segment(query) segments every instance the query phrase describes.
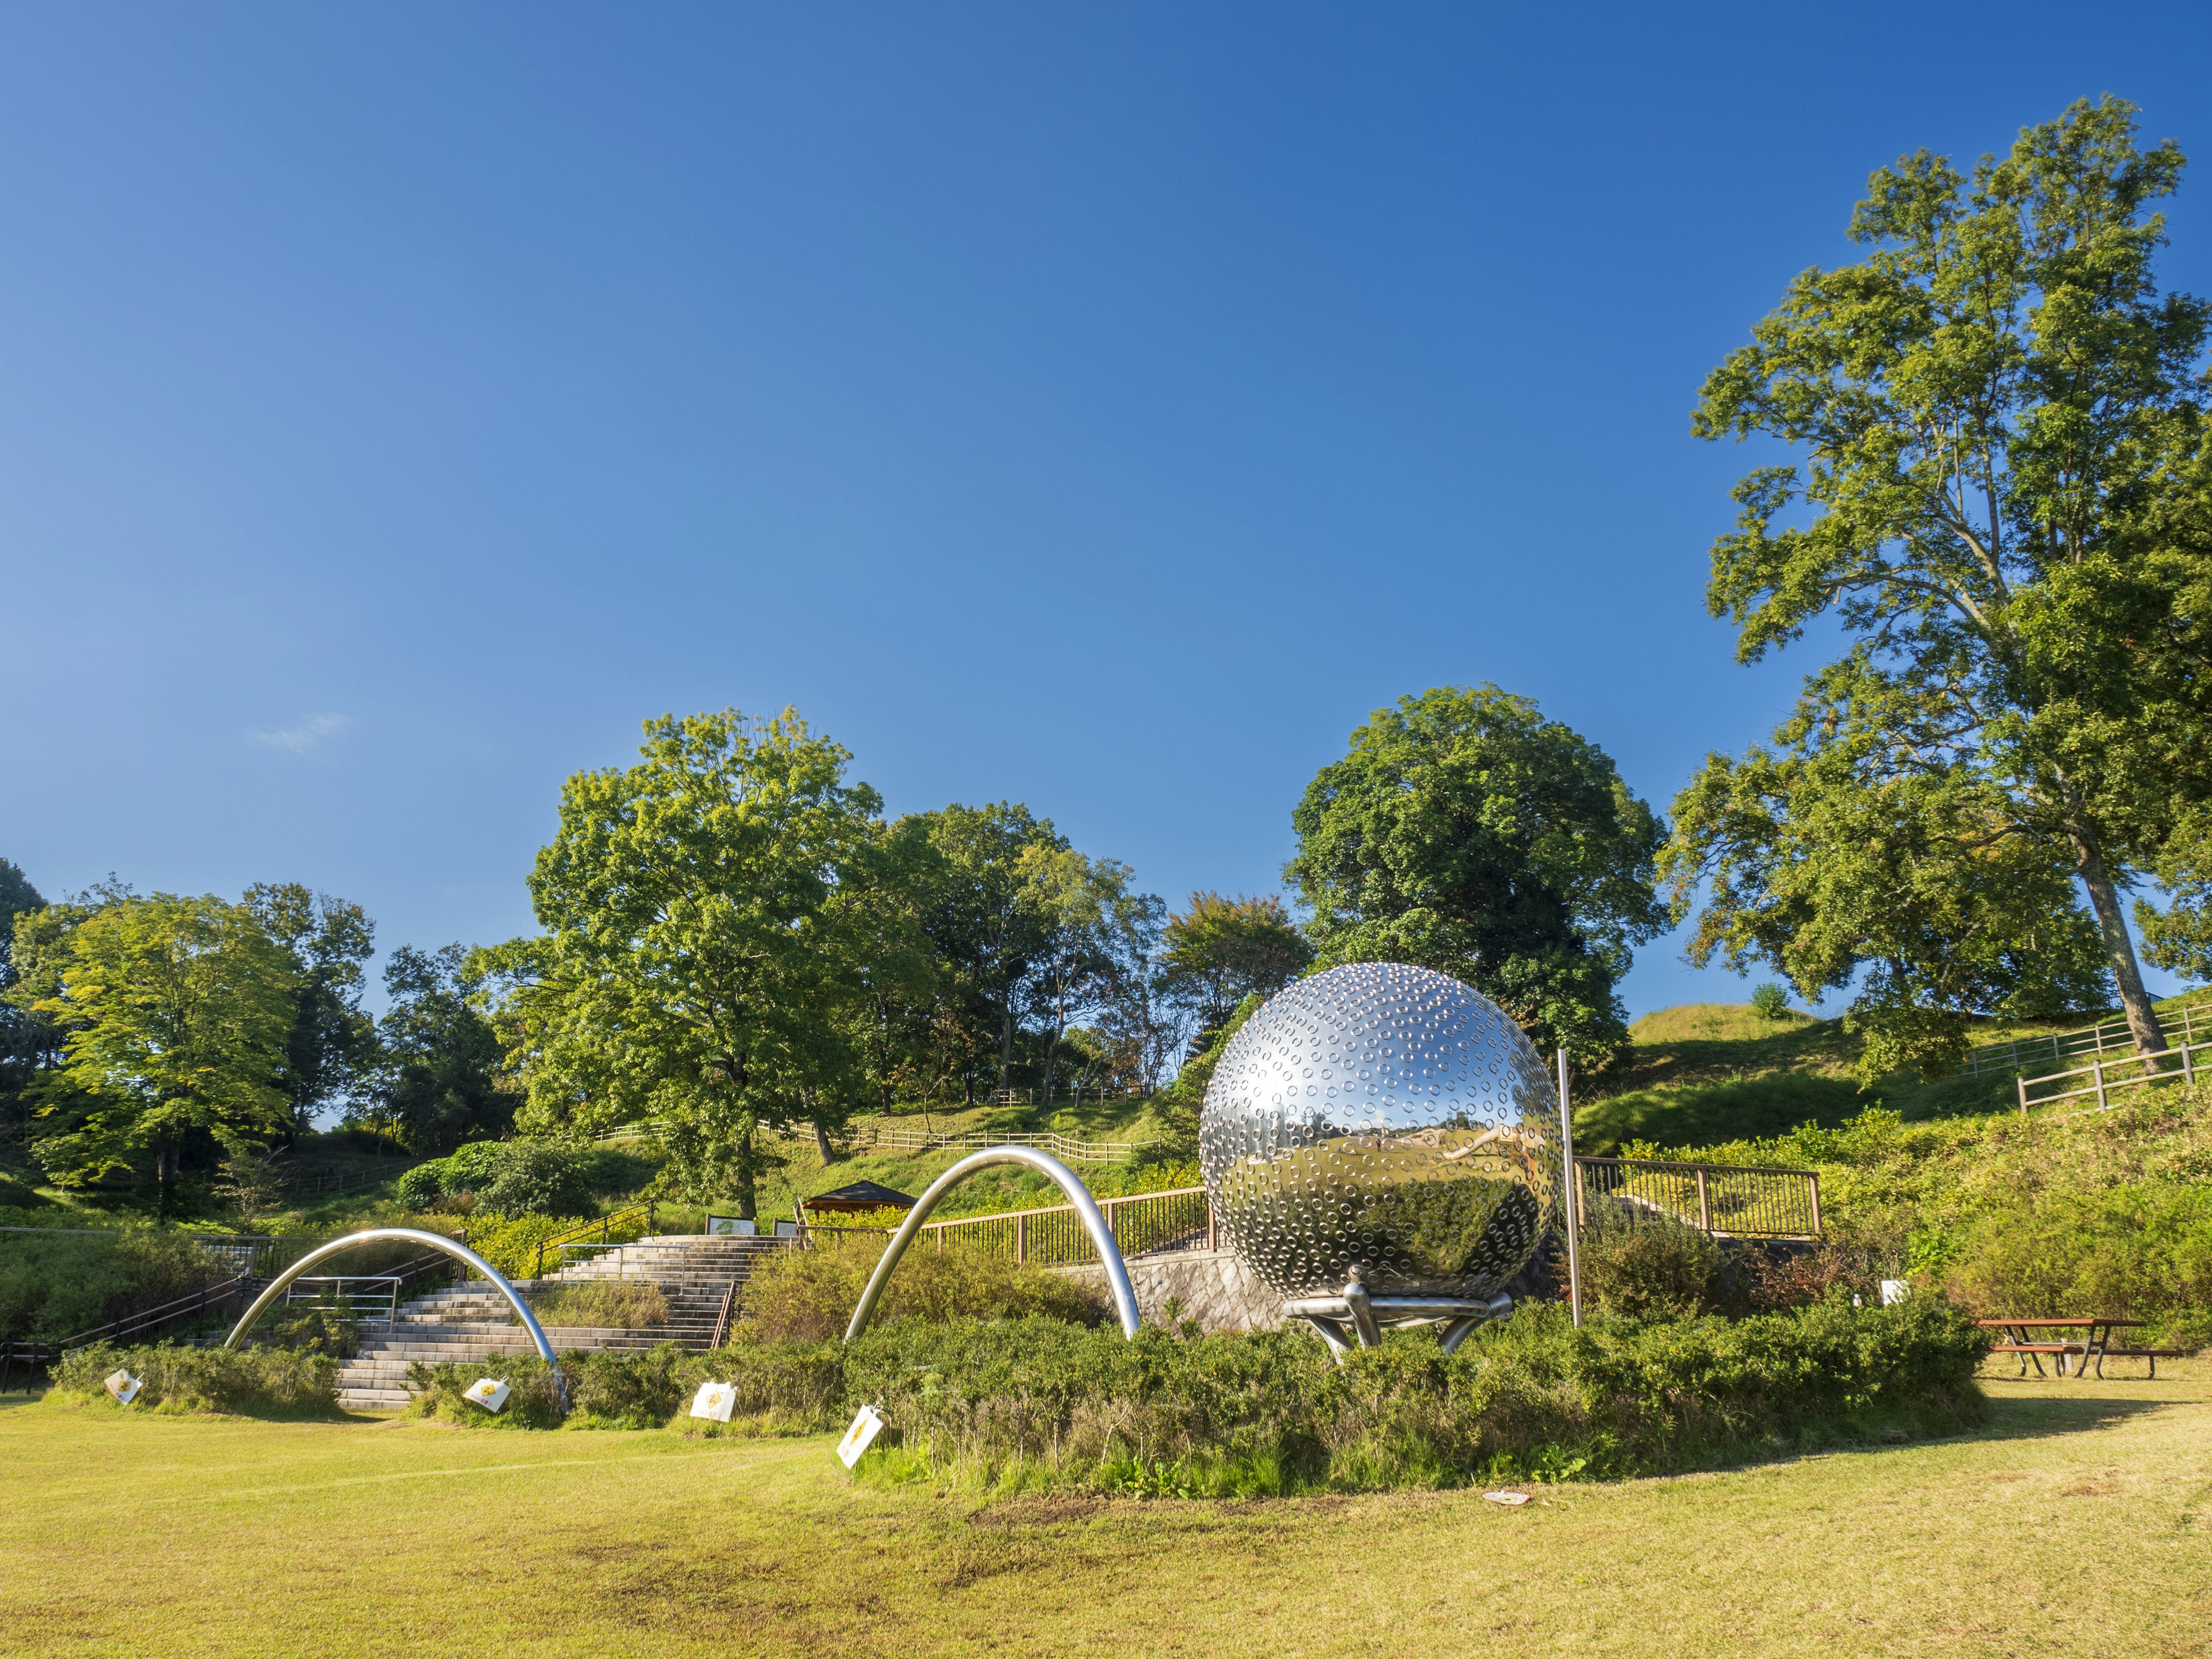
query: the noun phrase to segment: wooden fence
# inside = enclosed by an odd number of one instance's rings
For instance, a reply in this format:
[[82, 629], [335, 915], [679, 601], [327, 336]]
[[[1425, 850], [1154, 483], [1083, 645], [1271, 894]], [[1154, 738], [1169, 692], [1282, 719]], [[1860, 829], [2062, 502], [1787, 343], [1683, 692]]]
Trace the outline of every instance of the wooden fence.
[[2182, 1044], [2151, 1054], [2117, 1053], [2093, 1059], [2089, 1065], [2032, 1078], [2021, 1074], [2016, 1080], [2018, 1101], [2023, 1116], [2033, 1107], [2094, 1097], [2096, 1109], [2109, 1109], [2112, 1092], [2176, 1079], [2194, 1083], [2197, 1055], [2212, 1049], [2212, 1039], [2203, 1042]]
[[[2048, 1062], [2055, 1066], [2068, 1059], [2087, 1055], [2118, 1057], [2133, 1051], [2135, 1041], [2124, 1018], [2071, 1031], [2018, 1040], [1969, 1051], [1964, 1066], [1969, 1076], [2025, 1073], [2029, 1066]], [[2212, 1004], [2191, 1005], [2160, 1011], [2159, 1018], [2170, 1040], [2177, 1021], [2180, 1026], [2181, 1048], [2195, 1045], [2194, 1018], [2199, 1012], [2207, 1014], [2208, 1035], [2212, 1035]]]
[[[1073, 1205], [1062, 1206], [927, 1223], [922, 1230], [940, 1253], [951, 1245], [980, 1249], [1018, 1261], [1053, 1267], [1097, 1262], [1097, 1254]], [[1203, 1186], [1097, 1201], [1110, 1232], [1124, 1258], [1185, 1249], [1219, 1248], [1212, 1212]]]
[[1578, 1217], [1586, 1225], [1595, 1204], [1611, 1204], [1615, 1214], [1633, 1221], [1670, 1219], [1722, 1237], [1809, 1240], [1821, 1237], [1819, 1176], [1813, 1170], [1753, 1166], [1733, 1166], [1578, 1157]]

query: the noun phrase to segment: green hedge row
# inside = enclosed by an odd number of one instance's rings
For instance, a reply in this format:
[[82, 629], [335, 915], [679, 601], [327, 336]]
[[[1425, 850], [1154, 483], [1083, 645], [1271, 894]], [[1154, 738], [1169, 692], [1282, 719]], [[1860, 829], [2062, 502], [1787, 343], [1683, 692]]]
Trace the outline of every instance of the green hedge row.
[[[1982, 1421], [1986, 1403], [1972, 1379], [1989, 1340], [1966, 1316], [1930, 1299], [1861, 1310], [1839, 1300], [1752, 1319], [1595, 1323], [1577, 1332], [1557, 1305], [1531, 1304], [1447, 1356], [1425, 1334], [1396, 1338], [1337, 1367], [1313, 1336], [1298, 1330], [1188, 1340], [1149, 1328], [1135, 1341], [1051, 1320], [886, 1325], [854, 1343], [739, 1344], [705, 1356], [675, 1350], [564, 1358], [576, 1427], [685, 1425], [691, 1393], [709, 1377], [738, 1389], [731, 1433], [805, 1433], [841, 1427], [864, 1401], [884, 1412], [891, 1430], [869, 1462], [879, 1477], [954, 1481], [1001, 1489], [1053, 1487], [1237, 1495], [1667, 1473], [1813, 1446], [1948, 1431]], [[555, 1427], [551, 1377], [541, 1364], [416, 1366], [419, 1413], [482, 1426]], [[506, 1413], [494, 1419], [461, 1399], [462, 1389], [494, 1370], [515, 1389]]]
[[331, 1354], [267, 1347], [237, 1350], [188, 1348], [167, 1345], [120, 1348], [98, 1342], [65, 1354], [55, 1368], [48, 1398], [67, 1403], [94, 1403], [115, 1407], [103, 1381], [118, 1369], [125, 1370], [143, 1384], [128, 1409], [227, 1413], [259, 1416], [336, 1416], [337, 1358]]

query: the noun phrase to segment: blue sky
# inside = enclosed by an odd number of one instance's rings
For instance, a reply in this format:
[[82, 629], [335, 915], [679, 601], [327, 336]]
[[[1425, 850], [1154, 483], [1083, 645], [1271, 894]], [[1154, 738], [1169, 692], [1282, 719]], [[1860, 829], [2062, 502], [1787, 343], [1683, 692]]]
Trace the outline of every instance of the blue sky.
[[[1695, 388], [1802, 266], [1850, 258], [1842, 229], [1869, 169], [1918, 146], [1968, 157], [2105, 90], [2212, 163], [2202, 7], [2005, 7], [538, 6], [0, 7], [0, 842], [51, 897], [114, 871], [144, 889], [235, 893], [254, 879], [297, 879], [365, 903], [386, 944], [492, 941], [531, 926], [523, 879], [568, 772], [625, 761], [651, 714], [796, 704], [899, 809], [1017, 798], [1160, 893], [1275, 890], [1299, 793], [1371, 708], [1434, 684], [1494, 680], [1597, 740], [1662, 810], [1704, 755], [1763, 737], [1814, 657], [1741, 669], [1701, 602], [1708, 550], [1749, 453], [1688, 438]], [[1649, 946], [1625, 990], [1632, 1012], [1744, 990]], [[2172, 206], [2169, 283], [2212, 289], [2204, 178]]]

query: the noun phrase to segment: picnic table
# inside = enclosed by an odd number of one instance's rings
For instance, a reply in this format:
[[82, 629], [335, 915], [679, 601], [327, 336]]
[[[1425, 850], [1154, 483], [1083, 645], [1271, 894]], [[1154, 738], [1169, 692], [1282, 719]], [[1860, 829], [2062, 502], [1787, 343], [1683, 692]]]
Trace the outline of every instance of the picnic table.
[[[2059, 1376], [2067, 1376], [2067, 1358], [2075, 1357], [2075, 1376], [2084, 1375], [2094, 1358], [2100, 1379], [2106, 1357], [2145, 1358], [2149, 1361], [2151, 1378], [2154, 1381], [2156, 1358], [2179, 1357], [2179, 1350], [2110, 1346], [2113, 1331], [2144, 1326], [2142, 1320], [2082, 1317], [2079, 1318], [2003, 1318], [1978, 1320], [1977, 1325], [2004, 1333], [2007, 1340], [1996, 1345], [1993, 1352], [2013, 1353], [2020, 1365], [2020, 1376], [2026, 1377], [2032, 1362], [2038, 1376], [2044, 1375], [2042, 1356], [2051, 1354]], [[2057, 1334], [2059, 1340], [2036, 1340], [2037, 1334]], [[2080, 1332], [2079, 1340], [2065, 1340], [2066, 1332]]]

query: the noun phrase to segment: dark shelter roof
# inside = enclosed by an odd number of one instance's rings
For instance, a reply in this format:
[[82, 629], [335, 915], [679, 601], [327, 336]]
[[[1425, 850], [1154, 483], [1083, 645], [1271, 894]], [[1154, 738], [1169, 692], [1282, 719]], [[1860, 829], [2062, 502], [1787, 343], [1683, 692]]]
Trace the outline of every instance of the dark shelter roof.
[[871, 1181], [862, 1181], [805, 1199], [802, 1203], [805, 1209], [839, 1212], [855, 1212], [889, 1206], [910, 1207], [917, 1201], [912, 1197]]

